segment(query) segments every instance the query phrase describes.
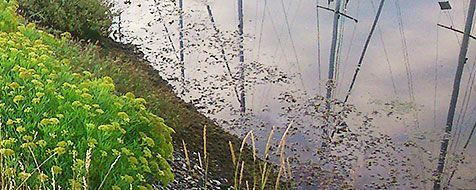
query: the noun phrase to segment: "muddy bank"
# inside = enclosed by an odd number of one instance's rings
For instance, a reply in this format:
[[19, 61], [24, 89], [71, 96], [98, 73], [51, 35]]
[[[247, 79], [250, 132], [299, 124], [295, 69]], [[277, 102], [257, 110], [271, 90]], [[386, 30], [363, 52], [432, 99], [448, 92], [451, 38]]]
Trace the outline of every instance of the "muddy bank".
[[[131, 91], [138, 96], [143, 97], [147, 100], [148, 106], [152, 112], [165, 119], [165, 123], [176, 131], [173, 135], [174, 146], [175, 150], [182, 150], [182, 139], [186, 144], [190, 155], [194, 152], [200, 152], [203, 156], [203, 127], [207, 125], [207, 150], [209, 158], [209, 171], [212, 176], [217, 175], [228, 180], [228, 182], [233, 182], [234, 174], [234, 169], [228, 143], [230, 140], [237, 151], [241, 142], [240, 138], [225, 131], [208, 118], [199, 113], [192, 104], [187, 103], [177, 97], [173, 91], [171, 86], [160, 76], [158, 71], [153, 68], [150, 63], [143, 59], [143, 54], [139, 52], [132, 46], [117, 43], [108, 38], [103, 38], [100, 43], [101, 47], [101, 56], [106, 56], [115, 57], [117, 61], [115, 65], [109, 65], [102, 70], [108, 69], [109, 71], [98, 72], [103, 75], [110, 74], [117, 86], [117, 91], [122, 93]], [[252, 166], [252, 160], [251, 149], [246, 148], [244, 157], [246, 160], [245, 165]]]

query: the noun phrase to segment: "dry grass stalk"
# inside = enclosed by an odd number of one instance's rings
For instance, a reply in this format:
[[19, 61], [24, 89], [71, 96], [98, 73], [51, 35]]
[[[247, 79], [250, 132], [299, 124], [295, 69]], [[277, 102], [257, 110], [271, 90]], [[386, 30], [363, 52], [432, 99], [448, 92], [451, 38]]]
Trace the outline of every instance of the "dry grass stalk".
[[[235, 165], [235, 169], [234, 184], [234, 188], [238, 190], [241, 185], [241, 180], [242, 176], [240, 175], [239, 177], [239, 166]], [[252, 131], [251, 131], [247, 133], [243, 139], [241, 145], [237, 162], [235, 163], [239, 163], [242, 159], [242, 154], [247, 140], [252, 133]], [[242, 170], [244, 169], [242, 168], [241, 168]]]
[[288, 171], [289, 176], [288, 177], [289, 180], [292, 180], [293, 176], [292, 178], [292, 167], [290, 163], [290, 158], [288, 158], [290, 157], [286, 158], [286, 163]]
[[253, 161], [256, 161], [257, 155], [256, 147], [255, 144], [255, 140], [254, 133], [251, 133], [252, 150], [253, 152]]
[[53, 169], [53, 168], [52, 166], [50, 170], [52, 174], [52, 185], [51, 183], [53, 190], [56, 190], [56, 182], [55, 173]]
[[205, 166], [204, 177], [204, 186], [205, 190], [207, 189], [207, 182], [208, 178], [207, 174], [208, 170], [208, 165], [207, 148], [207, 129], [206, 131], [207, 126], [205, 125], [204, 124], [203, 133], [203, 150]]
[[236, 157], [232, 142], [230, 140], [229, 142], [229, 146], [231, 154], [233, 165], [235, 168], [236, 166]]
[[186, 145], [186, 144], [182, 138], [182, 141], [184, 152], [185, 157], [187, 166], [190, 172], [191, 170], [192, 172], [191, 168], [190, 157], [189, 159], [188, 151]]
[[206, 133], [207, 135], [206, 124], [203, 129], [203, 148], [204, 160], [206, 160], [207, 156], [207, 137]]
[[42, 166], [53, 157], [57, 154], [55, 153], [54, 153], [45, 160], [38, 166], [33, 171], [27, 178], [23, 180], [21, 184], [15, 189], [18, 190], [24, 185], [24, 184], [36, 171], [40, 169], [41, 165]]
[[121, 156], [121, 154], [119, 154], [111, 165], [109, 169], [101, 183], [97, 190], [100, 190], [104, 184], [108, 176], [114, 167], [116, 163], [117, 163]]
[[251, 131], [247, 133], [247, 135], [243, 138], [240, 149], [240, 157], [243, 151], [247, 140], [253, 132], [252, 129]]
[[275, 131], [275, 127], [273, 127], [269, 134], [265, 148], [265, 153], [264, 162], [265, 160], [263, 168], [261, 172], [261, 190], [264, 190], [265, 187], [268, 179], [268, 173], [269, 173], [267, 169], [268, 164], [267, 162], [269, 157], [269, 153], [271, 142], [273, 136]]
[[256, 186], [258, 182], [258, 175], [256, 173], [256, 168], [257, 154], [255, 140], [254, 133], [251, 133], [252, 150], [253, 152], [253, 190], [256, 189]]
[[[32, 150], [31, 147], [28, 147], [28, 149], [34, 160], [36, 167], [40, 168], [39, 169], [40, 174], [43, 174], [43, 170], [42, 172], [41, 169], [39, 165], [35, 155]], [[42, 181], [41, 181], [43, 188], [46, 189], [45, 183]], [[36, 139], [36, 136], [35, 137]]]
[[240, 188], [241, 186], [241, 185], [243, 177], [244, 165], [245, 165], [244, 161], [242, 161], [241, 166], [240, 172], [239, 183]]
[[287, 135], [291, 127], [293, 122], [291, 122], [288, 126], [283, 135], [278, 146], [278, 148], [280, 155], [280, 164], [277, 179], [276, 177], [275, 190], [279, 189], [281, 173], [282, 173], [284, 169], [284, 174], [286, 171], [285, 161], [284, 154], [285, 146]]
[[88, 180], [89, 170], [91, 162], [91, 154], [92, 150], [93, 149], [89, 148], [86, 153], [85, 164], [85, 175], [83, 177], [83, 188], [86, 190], [88, 190], [89, 189], [88, 184]]
[[200, 151], [199, 153], [198, 151], [198, 156], [200, 168], [203, 168], [202, 160], [201, 155]]

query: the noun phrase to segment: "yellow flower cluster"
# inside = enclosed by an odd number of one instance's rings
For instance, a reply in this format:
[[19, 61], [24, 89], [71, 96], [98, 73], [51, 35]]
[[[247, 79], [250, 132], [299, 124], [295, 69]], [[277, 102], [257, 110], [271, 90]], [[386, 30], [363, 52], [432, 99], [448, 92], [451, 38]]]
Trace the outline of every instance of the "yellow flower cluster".
[[[156, 180], [168, 183], [173, 176], [166, 160], [171, 157], [172, 149], [170, 134], [174, 131], [164, 124], [164, 120], [150, 113], [145, 106], [146, 100], [142, 98], [136, 98], [131, 92], [121, 96], [115, 94], [114, 80], [109, 77], [98, 78], [89, 71], [73, 72], [71, 67], [81, 61], [93, 62], [92, 58], [71, 42], [71, 34], [63, 33], [60, 40], [36, 28], [34, 24], [23, 25], [17, 21], [15, 2], [0, 0], [0, 44], [0, 93], [4, 95], [0, 97], [0, 172], [4, 173], [18, 184], [28, 178], [27, 185], [47, 184], [56, 176], [56, 184], [71, 189], [82, 187], [83, 176], [92, 179], [103, 178], [109, 166], [119, 157], [117, 165], [108, 180], [106, 187], [116, 189], [127, 188], [131, 185], [138, 188], [151, 187], [147, 184]], [[30, 170], [37, 167], [33, 160], [45, 161], [42, 171]], [[95, 188], [99, 185], [95, 180], [91, 180], [90, 187]], [[69, 177], [64, 179], [57, 177], [61, 174]], [[19, 161], [24, 164], [21, 169], [18, 165]]]

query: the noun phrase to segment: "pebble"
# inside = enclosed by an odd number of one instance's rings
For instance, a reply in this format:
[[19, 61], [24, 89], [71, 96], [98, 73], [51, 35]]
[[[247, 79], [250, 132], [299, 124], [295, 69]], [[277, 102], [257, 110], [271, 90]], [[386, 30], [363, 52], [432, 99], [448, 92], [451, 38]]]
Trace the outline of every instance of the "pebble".
[[160, 190], [174, 190], [183, 189], [198, 190], [205, 189], [205, 185], [203, 184], [207, 184], [207, 189], [214, 190], [229, 190], [234, 188], [228, 187], [222, 184], [228, 183], [226, 179], [214, 178], [212, 173], [211, 175], [209, 172], [208, 179], [206, 183], [203, 182], [203, 177], [204, 177], [202, 169], [199, 165], [198, 161], [190, 160], [191, 164], [191, 171], [189, 170], [185, 159], [183, 155], [179, 152], [174, 152], [174, 160], [170, 164], [175, 175], [174, 181], [169, 184], [165, 187], [159, 184], [155, 186], [155, 189]]

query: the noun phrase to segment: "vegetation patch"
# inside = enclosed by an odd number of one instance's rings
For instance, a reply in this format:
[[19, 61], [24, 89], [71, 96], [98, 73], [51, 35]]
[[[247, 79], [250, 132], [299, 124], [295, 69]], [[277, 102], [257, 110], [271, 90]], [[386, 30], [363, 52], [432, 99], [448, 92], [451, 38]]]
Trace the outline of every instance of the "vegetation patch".
[[73, 0], [75, 1], [67, 0], [54, 1], [48, 0], [18, 0], [19, 5], [21, 6], [20, 9], [24, 11], [25, 15], [30, 20], [36, 20], [41, 22], [42, 24], [50, 26], [58, 30], [65, 32], [67, 31], [80, 38], [87, 39], [97, 40], [102, 36], [107, 36], [108, 30], [111, 24], [111, 19], [112, 15], [107, 4], [103, 1], [93, 0]]
[[[99, 41], [101, 47], [90, 43], [69, 41], [68, 49], [59, 49], [64, 56], [70, 58], [72, 70], [78, 73], [90, 72], [97, 77], [111, 77], [114, 81], [116, 93], [121, 94], [131, 92], [137, 96], [143, 97], [146, 101], [145, 105], [154, 114], [164, 119], [165, 124], [175, 131], [172, 135], [174, 149], [179, 150], [183, 147], [182, 140], [186, 143], [191, 159], [198, 160], [192, 153], [201, 153], [202, 159], [204, 150], [203, 133], [204, 126], [207, 126], [208, 153], [207, 158], [208, 170], [212, 177], [217, 174], [221, 177], [229, 180], [223, 186], [234, 185], [236, 165], [233, 160], [229, 147], [229, 142], [236, 146], [242, 144], [241, 140], [236, 136], [226, 132], [211, 120], [198, 112], [193, 105], [187, 103], [176, 96], [171, 87], [148, 62], [142, 59], [143, 55], [137, 52], [133, 47], [115, 42], [103, 35]], [[37, 21], [49, 29], [50, 33], [60, 33], [52, 30], [61, 30], [71, 32], [74, 37], [84, 38], [67, 29], [62, 29], [57, 22], [62, 20], [48, 21], [48, 17], [32, 17], [35, 13], [25, 7], [40, 7], [43, 1], [35, 1], [19, 0], [21, 12], [30, 22]], [[244, 163], [243, 180], [252, 181], [254, 176], [254, 162], [251, 149], [246, 145], [241, 152]], [[85, 9], [77, 10], [83, 12], [93, 12]], [[61, 4], [61, 1], [55, 1], [50, 4]], [[78, 25], [87, 25], [83, 22]], [[72, 20], [80, 20], [78, 17]], [[75, 16], [86, 14], [80, 13]]]
[[166, 160], [172, 158], [172, 140], [170, 136], [173, 130], [166, 126], [163, 119], [147, 110], [145, 98], [137, 98], [131, 93], [115, 95], [116, 88], [111, 77], [97, 77], [89, 71], [74, 73], [72, 68], [84, 54], [77, 46], [70, 45], [70, 33], [64, 33], [60, 39], [35, 28], [34, 24], [22, 25], [23, 19], [17, 16], [15, 12], [18, 7], [15, 1], [0, 0], [0, 7], [0, 87], [0, 116], [1, 120], [0, 131], [0, 186], [7, 189], [25, 186], [45, 189], [62, 187], [67, 189], [100, 188], [151, 188], [152, 183], [159, 181], [166, 183], [173, 179], [173, 175]]

